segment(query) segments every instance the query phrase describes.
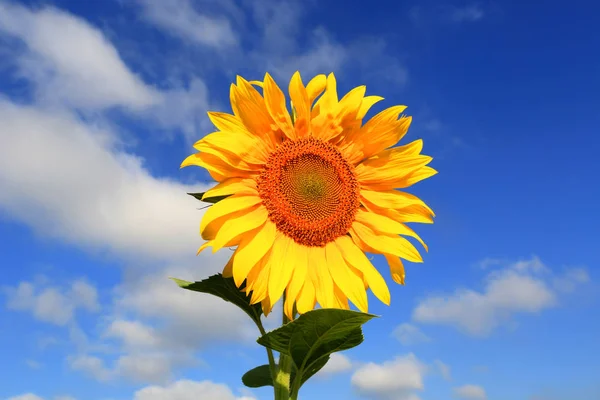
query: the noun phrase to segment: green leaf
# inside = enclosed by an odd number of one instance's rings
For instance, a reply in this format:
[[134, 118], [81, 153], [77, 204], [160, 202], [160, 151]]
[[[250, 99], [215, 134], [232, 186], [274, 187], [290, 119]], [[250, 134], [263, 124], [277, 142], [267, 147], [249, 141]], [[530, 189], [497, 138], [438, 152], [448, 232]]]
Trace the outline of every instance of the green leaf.
[[202, 198], [206, 192], [203, 192], [199, 193], [187, 193], [187, 194], [192, 196], [198, 200], [208, 203], [212, 203], [214, 204], [232, 195], [228, 195], [214, 196], [212, 197]]
[[250, 304], [250, 297], [246, 296], [241, 290], [243, 288], [237, 288], [234, 282], [233, 278], [225, 278], [220, 274], [216, 274], [204, 280], [196, 282], [191, 282], [175, 278], [171, 278], [176, 284], [185, 289], [214, 295], [226, 301], [233, 303], [241, 309], [252, 318], [255, 323], [260, 324], [260, 317], [262, 313], [262, 308], [260, 303], [253, 305]]
[[318, 309], [303, 314], [298, 319], [264, 335], [257, 340], [259, 344], [291, 357], [294, 363], [301, 380], [300, 385], [317, 372], [325, 365], [331, 353], [352, 348], [362, 343], [363, 339], [361, 326], [374, 317], [374, 315], [347, 310], [333, 309]]
[[[328, 361], [329, 361], [330, 357], [328, 354], [326, 357], [322, 357], [316, 362], [312, 364], [310, 368], [307, 369], [305, 368], [301, 376], [301, 381], [299, 387], [305, 383], [308, 379], [314, 375], [325, 366]], [[294, 382], [297, 373], [297, 369], [294, 364], [290, 377], [290, 382]]]
[[246, 372], [242, 377], [242, 381], [246, 387], [256, 388], [266, 386], [273, 386], [273, 381], [269, 365], [261, 365]]

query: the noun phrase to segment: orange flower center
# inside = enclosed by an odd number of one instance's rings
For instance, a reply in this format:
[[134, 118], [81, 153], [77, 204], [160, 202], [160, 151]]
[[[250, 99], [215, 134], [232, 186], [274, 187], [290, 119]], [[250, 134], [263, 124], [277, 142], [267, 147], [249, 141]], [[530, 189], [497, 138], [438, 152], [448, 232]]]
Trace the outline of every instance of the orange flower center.
[[300, 244], [308, 246], [323, 246], [348, 232], [355, 218], [356, 212], [360, 204], [359, 189], [354, 169], [334, 146], [328, 143], [310, 137], [297, 140], [286, 140], [270, 156], [257, 182], [259, 194], [269, 213], [269, 217], [278, 230]]

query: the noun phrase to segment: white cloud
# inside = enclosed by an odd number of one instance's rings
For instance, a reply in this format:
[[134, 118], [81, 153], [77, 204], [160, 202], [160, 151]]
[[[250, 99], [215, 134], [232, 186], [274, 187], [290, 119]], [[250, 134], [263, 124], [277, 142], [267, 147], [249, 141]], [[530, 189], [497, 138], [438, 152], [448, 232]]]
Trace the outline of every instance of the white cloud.
[[250, 397], [236, 397], [232, 391], [225, 385], [216, 383], [209, 381], [202, 381], [180, 380], [166, 386], [151, 386], [143, 388], [137, 391], [134, 396], [134, 400], [193, 400], [200, 399], [223, 400], [257, 400]]
[[489, 371], [489, 367], [486, 365], [477, 365], [473, 367], [473, 371], [479, 373], [488, 373]]
[[[552, 275], [550, 271], [536, 256], [529, 260], [521, 261], [509, 265], [504, 269], [493, 271], [488, 275], [486, 285], [482, 292], [468, 289], [461, 289], [450, 295], [444, 296], [432, 296], [420, 302], [413, 312], [413, 320], [423, 323], [433, 323], [451, 325], [475, 336], [486, 336], [517, 313], [535, 313], [557, 305], [557, 294], [549, 285]], [[585, 281], [584, 274], [575, 273], [579, 280], [572, 284], [576, 284]]]
[[34, 360], [29, 359], [25, 360], [25, 363], [29, 368], [34, 369], [38, 369], [42, 368], [43, 365], [39, 362], [35, 360]]
[[435, 360], [434, 363], [434, 367], [438, 370], [440, 374], [446, 381], [450, 381], [451, 379], [451, 371], [449, 366], [441, 361], [442, 360]]
[[104, 361], [98, 357], [86, 355], [79, 355], [75, 356], [69, 357], [68, 361], [71, 368], [74, 370], [80, 371], [90, 376], [99, 381], [104, 382], [109, 380], [112, 378], [113, 372], [105, 366]]
[[[244, 314], [233, 305], [213, 296], [182, 290], [166, 277], [170, 275], [192, 280], [198, 275], [197, 268], [172, 268], [165, 272], [149, 273], [132, 281], [126, 280], [115, 292], [115, 309], [118, 315], [123, 314], [134, 315], [139, 319], [133, 320], [115, 318], [109, 323], [101, 339], [111, 339], [117, 341], [119, 352], [117, 356], [110, 359], [84, 354], [71, 358], [70, 364], [73, 369], [82, 371], [94, 378], [101, 381], [121, 379], [145, 383], [163, 383], [173, 376], [173, 371], [181, 367], [194, 365], [198, 362], [196, 353], [212, 341], [230, 341], [251, 343], [255, 341], [259, 334], [257, 330]], [[209, 275], [215, 271], [203, 270], [201, 275]], [[158, 326], [144, 321], [159, 321]], [[211, 265], [223, 267], [218, 261]], [[219, 260], [219, 256], [212, 259]]]
[[79, 371], [98, 381], [103, 382], [120, 379], [124, 379], [130, 381], [140, 383], [163, 383], [168, 381], [172, 376], [172, 371], [175, 366], [175, 355], [164, 353], [162, 354], [154, 352], [146, 354], [138, 352], [121, 355], [110, 366], [106, 364], [104, 359], [96, 356], [85, 354], [81, 354], [68, 357], [69, 366], [74, 370]]
[[420, 330], [417, 326], [408, 323], [404, 323], [395, 328], [392, 335], [404, 345], [410, 345], [427, 342], [432, 340]]
[[[192, 255], [199, 244], [198, 223], [202, 214], [197, 210], [198, 202], [185, 192], [202, 191], [203, 185], [192, 187], [167, 179], [154, 179], [144, 167], [141, 158], [114, 149], [111, 145], [115, 140], [112, 132], [82, 123], [72, 115], [46, 111], [36, 108], [19, 106], [0, 100], [0, 170], [0, 207], [12, 216], [25, 222], [44, 235], [58, 237], [80, 246], [111, 250], [119, 254], [141, 256], [157, 260], [172, 259], [188, 254]], [[45, 149], [32, 157], [23, 157], [31, 152], [32, 147]], [[176, 166], [180, 160], [172, 160]]]
[[268, 56], [264, 54], [257, 55], [257, 57], [263, 61], [265, 70], [270, 71], [276, 78], [283, 79], [289, 79], [296, 70], [300, 71], [302, 75], [309, 79], [313, 76], [322, 73], [337, 72], [349, 56], [347, 49], [340, 44], [332, 40], [327, 32], [323, 29], [317, 29], [309, 35], [310, 46], [305, 52], [289, 51], [289, 50], [279, 55], [272, 55]]
[[176, 36], [181, 37], [199, 44], [219, 48], [225, 46], [229, 46], [236, 45], [238, 41], [237, 35], [233, 30], [230, 21], [224, 16], [216, 17], [206, 15], [198, 11], [190, 0], [137, 0], [141, 7], [143, 17], [155, 25]]
[[[168, 270], [169, 275], [162, 271], [155, 274], [148, 274], [135, 280], [126, 280], [117, 292], [116, 303], [117, 308], [126, 312], [132, 311], [141, 316], [152, 319], [159, 317], [165, 324], [163, 329], [155, 333], [161, 337], [157, 341], [166, 348], [185, 349], [195, 348], [210, 340], [238, 340], [251, 341], [257, 338], [258, 332], [242, 311], [230, 303], [226, 303], [221, 299], [211, 295], [193, 292], [178, 288], [167, 276], [174, 276], [192, 280], [196, 277], [213, 274], [215, 266], [221, 269], [227, 260], [223, 257], [212, 257], [213, 266], [205, 266], [199, 271], [197, 267], [177, 268], [172, 268]], [[208, 327], [206, 321], [212, 321]], [[226, 248], [223, 252], [230, 252]]]
[[[43, 398], [31, 393], [21, 395], [17, 396], [8, 398], [5, 400], [44, 400]], [[52, 399], [55, 400], [76, 400], [74, 397], [70, 396], [56, 396]]]
[[135, 353], [121, 356], [117, 361], [115, 368], [115, 372], [117, 376], [122, 377], [135, 382], [164, 382], [171, 376], [171, 372], [173, 367], [174, 357], [169, 354], [145, 354]]
[[468, 384], [463, 386], [454, 388], [453, 391], [455, 396], [461, 399], [470, 400], [486, 400], [487, 398], [484, 388], [480, 386]]
[[124, 63], [115, 47], [100, 30], [85, 20], [69, 13], [52, 7], [32, 9], [6, 2], [0, 5], [0, 36], [4, 34], [19, 38], [27, 46], [19, 51], [12, 49], [11, 60], [16, 63], [20, 76], [30, 82], [35, 90], [36, 103], [55, 108], [70, 108], [92, 112], [118, 106], [123, 107], [143, 122], [153, 122], [149, 126], [167, 129], [177, 129], [184, 133], [188, 139], [199, 136], [207, 131], [208, 123], [206, 112], [209, 107], [207, 90], [203, 81], [193, 75], [185, 82], [168, 82], [167, 89], [159, 90], [147, 84]]
[[32, 393], [28, 393], [26, 394], [25, 394], [8, 398], [7, 400], [44, 400], [44, 399]]
[[352, 361], [346, 356], [342, 354], [338, 353], [334, 353], [330, 355], [330, 359], [327, 363], [316, 375], [322, 377], [329, 376], [349, 371], [352, 369]]
[[575, 267], [573, 268], [569, 268], [564, 271], [562, 275], [554, 278], [553, 284], [557, 291], [568, 293], [573, 292], [579, 285], [584, 284], [590, 281], [590, 277], [586, 269], [579, 267]]
[[[219, 39], [230, 37], [230, 29], [235, 37], [248, 37], [244, 47], [235, 47], [235, 53], [227, 46], [221, 46], [220, 59], [228, 61], [217, 63], [219, 70], [226, 68], [228, 76], [234, 74], [241, 68], [259, 74], [250, 78], [261, 78], [265, 71], [270, 72], [276, 79], [287, 80], [298, 69], [307, 80], [318, 73], [335, 72], [339, 74], [346, 68], [360, 70], [364, 75], [402, 85], [407, 81], [407, 70], [397, 58], [390, 56], [385, 41], [380, 38], [362, 38], [346, 43], [336, 40], [325, 26], [315, 25], [306, 15], [310, 4], [297, 1], [278, 1], [267, 0], [259, 2], [207, 2], [206, 7], [220, 9], [217, 15], [222, 34], [215, 34], [211, 36], [217, 43]], [[208, 35], [204, 34], [205, 28], [189, 21], [205, 18], [204, 13], [192, 8], [190, 0], [138, 0], [145, 11], [147, 20], [166, 32], [176, 36], [189, 43], [204, 43]], [[179, 12], [168, 13], [174, 6], [185, 12], [185, 17], [177, 22]], [[209, 57], [214, 58], [214, 54], [208, 53], [200, 56], [205, 59]], [[149, 18], [150, 13], [156, 17]], [[172, 18], [171, 13], [177, 16]]]
[[77, 308], [82, 308], [92, 312], [99, 311], [96, 288], [82, 280], [77, 280], [72, 283], [70, 289], [61, 290], [55, 287], [49, 287], [38, 291], [33, 284], [29, 282], [22, 282], [15, 288], [5, 286], [4, 290], [7, 296], [7, 308], [14, 310], [27, 311], [31, 311], [36, 319], [58, 325], [65, 325], [73, 319], [74, 313]]
[[97, 311], [101, 308], [98, 302], [98, 296], [96, 288], [83, 280], [77, 280], [71, 285], [70, 294], [70, 298], [74, 305], [79, 306], [91, 312]]
[[351, 382], [354, 387], [362, 394], [372, 399], [410, 400], [417, 399], [415, 392], [424, 389], [423, 378], [426, 368], [413, 354], [397, 357], [391, 361], [387, 361], [381, 364], [369, 363], [362, 366], [352, 375]]
[[485, 16], [485, 12], [479, 4], [473, 4], [463, 7], [455, 7], [451, 9], [449, 17], [452, 21], [457, 23], [466, 22], [473, 22], [481, 20]]
[[[116, 139], [113, 132], [85, 124], [70, 114], [46, 111], [40, 108], [19, 106], [0, 99], [0, 188], [0, 208], [9, 215], [30, 225], [39, 233], [61, 239], [84, 248], [108, 250], [132, 263], [131, 271], [115, 293], [115, 310], [160, 322], [160, 329], [155, 330], [156, 342], [151, 356], [170, 368], [187, 364], [193, 352], [209, 340], [254, 340], [258, 335], [243, 313], [234, 306], [212, 296], [182, 290], [166, 278], [173, 276], [191, 280], [198, 280], [216, 272], [224, 266], [231, 252], [225, 249], [215, 255], [206, 252], [195, 258], [195, 251], [202, 242], [198, 234], [198, 225], [203, 212], [197, 210], [200, 203], [185, 193], [203, 191], [207, 185], [188, 186], [168, 179], [156, 179], [143, 167], [141, 159], [112, 147]], [[72, 289], [80, 296], [72, 302], [52, 289], [38, 293], [28, 282], [12, 290], [11, 308], [32, 310], [39, 319], [64, 325], [72, 319], [75, 307], [93, 309], [97, 297], [81, 282]], [[162, 374], [169, 375], [165, 369], [137, 371], [133, 360], [139, 360], [139, 353], [129, 348], [127, 333], [122, 333], [122, 359], [111, 360], [109, 369], [88, 353], [71, 364], [76, 369], [83, 370], [100, 380], [113, 379], [118, 372], [136, 381], [145, 377], [153, 381], [162, 381]], [[33, 147], [45, 149], [33, 158], [21, 157]], [[80, 334], [73, 338], [85, 348], [87, 339]], [[207, 327], [206, 320], [213, 321]]]
[[209, 132], [213, 132], [214, 128], [207, 117], [206, 112], [210, 107], [210, 101], [208, 97], [208, 90], [204, 81], [196, 77], [192, 77], [187, 84], [181, 84], [162, 93], [162, 102], [137, 113], [139, 117], [144, 118], [150, 121], [155, 121], [164, 129], [180, 129], [191, 144]]
[[414, 24], [422, 28], [430, 28], [435, 25], [442, 23], [446, 23], [459, 24], [463, 23], [476, 22], [480, 21], [494, 10], [489, 7], [484, 7], [478, 2], [474, 2], [463, 6], [445, 5], [441, 4], [436, 6], [430, 7], [419, 5], [413, 6], [409, 11], [409, 17]]
[[16, 59], [21, 69], [21, 73], [34, 80], [38, 87], [40, 100], [53, 103], [62, 102], [78, 108], [102, 108], [120, 105], [138, 109], [160, 102], [160, 95], [156, 90], [148, 86], [124, 64], [116, 50], [100, 31], [82, 19], [52, 7], [46, 7], [33, 10], [4, 1], [0, 6], [0, 32], [19, 38], [27, 45], [27, 51], [21, 52]]
[[152, 347], [157, 345], [160, 341], [154, 329], [138, 321], [116, 320], [111, 323], [106, 332], [105, 335], [109, 337], [116, 337], [122, 340], [123, 344], [128, 347]]
[[[120, 351], [112, 359], [102, 358], [89, 354], [82, 354], [70, 358], [70, 366], [75, 370], [79, 370], [99, 381], [122, 379], [144, 383], [164, 383], [173, 376], [173, 371], [181, 367], [197, 364], [197, 351], [202, 349], [210, 341], [231, 341], [251, 343], [258, 337], [259, 333], [243, 312], [233, 305], [213, 296], [182, 290], [167, 278], [168, 274], [193, 280], [192, 268], [169, 269], [169, 274], [162, 272], [146, 275], [131, 281], [126, 280], [116, 291], [115, 308], [119, 314], [129, 314], [137, 316], [137, 320], [114, 319], [106, 328], [101, 338], [116, 340]], [[159, 321], [160, 325], [150, 324], [144, 321]], [[211, 271], [202, 271], [202, 275], [208, 275]]]

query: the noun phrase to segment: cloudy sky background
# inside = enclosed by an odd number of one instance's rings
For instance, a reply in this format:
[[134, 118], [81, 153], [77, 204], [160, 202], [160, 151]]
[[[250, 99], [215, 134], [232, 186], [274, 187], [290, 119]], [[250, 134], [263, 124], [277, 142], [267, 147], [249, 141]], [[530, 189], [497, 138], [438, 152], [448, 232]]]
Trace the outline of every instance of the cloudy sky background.
[[598, 308], [598, 184], [600, 61], [597, 10], [587, 2], [528, 4], [516, 1], [474, 2], [420, 1], [368, 3], [357, 2], [192, 0], [0, 1], [0, 355], [0, 399], [21, 400], [244, 400], [273, 398], [270, 389], [245, 390], [239, 378], [247, 370], [265, 362], [265, 350], [254, 342], [259, 332], [236, 307], [212, 297], [179, 291], [166, 276], [197, 280], [221, 270], [231, 250], [196, 257], [201, 204], [184, 193], [209, 188], [209, 175], [198, 168], [177, 169], [193, 143], [212, 130], [205, 111], [228, 111], [229, 86], [237, 74], [258, 80], [269, 70], [285, 89], [290, 76], [298, 68], [306, 81], [316, 73], [336, 72], [340, 94], [359, 84], [386, 99], [374, 109], [405, 103], [414, 119], [407, 140], [422, 137], [439, 175], [412, 188], [437, 212], [435, 225], [415, 227], [431, 247], [423, 265], [408, 264], [406, 287], [392, 284], [383, 259], [374, 258], [391, 285], [392, 305], [386, 308], [371, 297], [371, 312], [383, 316], [366, 324], [364, 344], [337, 356], [301, 392], [303, 399], [444, 400], [594, 400], [600, 398], [600, 320], [592, 317]]

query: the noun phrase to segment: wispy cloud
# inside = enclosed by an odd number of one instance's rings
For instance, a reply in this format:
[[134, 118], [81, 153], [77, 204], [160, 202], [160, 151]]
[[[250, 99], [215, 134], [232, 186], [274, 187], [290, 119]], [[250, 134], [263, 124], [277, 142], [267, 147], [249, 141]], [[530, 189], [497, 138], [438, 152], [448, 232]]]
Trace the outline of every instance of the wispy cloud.
[[317, 373], [317, 376], [322, 377], [327, 377], [341, 373], [350, 371], [353, 367], [352, 361], [345, 355], [341, 353], [333, 353], [330, 358], [326, 365]]
[[381, 364], [373, 363], [369, 363], [362, 366], [353, 374], [351, 380], [352, 384], [361, 394], [366, 396], [370, 399], [417, 400], [416, 392], [420, 391], [424, 389], [423, 377], [427, 367], [412, 354], [407, 354], [409, 355], [397, 357], [393, 360], [384, 362]]
[[[371, 77], [400, 85], [406, 83], [408, 75], [406, 67], [396, 57], [390, 56], [385, 39], [362, 37], [346, 43], [336, 40], [326, 26], [313, 24], [306, 16], [309, 4], [294, 0], [286, 1], [267, 1], [241, 3], [229, 2], [217, 3], [213, 2], [199, 3], [212, 11], [214, 15], [218, 15], [221, 26], [229, 26], [236, 37], [244, 38], [244, 46], [236, 47], [234, 52], [229, 46], [220, 46], [217, 54], [228, 61], [218, 63], [217, 69], [235, 73], [239, 70], [260, 74], [252, 78], [259, 78], [267, 70], [279, 79], [289, 79], [297, 69], [306, 77], [321, 73], [335, 72], [342, 75], [349, 67], [369, 76], [372, 67], [377, 66], [377, 72]], [[188, 23], [166, 23], [150, 18], [148, 22], [171, 35], [176, 36], [186, 43], [197, 44], [220, 36], [207, 34], [203, 28], [187, 29]], [[138, 2], [147, 12], [156, 13], [167, 19], [165, 10], [180, 4], [186, 11], [186, 20], [197, 20], [205, 16], [198, 8], [191, 7], [189, 0], [166, 0], [161, 2], [144, 0]], [[208, 53], [200, 52], [196, 57], [206, 59]]]
[[45, 7], [33, 9], [7, 2], [0, 4], [0, 34], [20, 39], [26, 45], [8, 50], [11, 55], [7, 60], [12, 60], [19, 76], [30, 84], [36, 103], [51, 109], [75, 109], [96, 117], [100, 113], [115, 108], [120, 108], [139, 121], [149, 123], [165, 130], [179, 130], [190, 139], [207, 130], [206, 112], [209, 107], [208, 91], [204, 82], [193, 74], [184, 82], [167, 79], [161, 90], [145, 82], [142, 77], [127, 66], [116, 48], [107, 38], [102, 31], [85, 20], [69, 13], [53, 7]]
[[486, 400], [487, 396], [485, 391], [483, 387], [471, 384], [467, 384], [453, 389], [453, 392], [456, 398], [467, 400]]
[[[479, 336], [486, 336], [515, 314], [531, 314], [556, 306], [558, 299], [558, 292], [551, 286], [557, 275], [553, 275], [548, 267], [542, 263], [537, 256], [530, 259], [514, 262], [502, 269], [493, 271], [487, 276], [486, 284], [483, 292], [469, 289], [460, 289], [452, 294], [443, 296], [432, 296], [421, 301], [413, 312], [413, 319], [418, 322], [425, 323], [451, 325], [472, 335]], [[580, 272], [575, 273], [568, 269], [564, 279], [568, 281], [569, 286], [581, 284], [587, 282], [587, 274]]]
[[151, 386], [140, 389], [135, 394], [133, 400], [185, 400], [193, 398], [201, 399], [222, 400], [256, 400], [255, 398], [247, 396], [237, 397], [226, 385], [216, 383], [209, 381], [202, 381], [180, 380], [165, 386]]
[[393, 335], [401, 344], [406, 345], [412, 345], [431, 341], [431, 339], [421, 331], [419, 327], [408, 323], [404, 323], [395, 328]]
[[98, 301], [98, 297], [96, 288], [83, 280], [78, 280], [73, 282], [68, 289], [64, 289], [56, 287], [36, 288], [34, 284], [30, 282], [22, 282], [16, 287], [7, 287], [3, 288], [7, 297], [7, 301], [6, 305], [9, 310], [30, 311], [36, 319], [58, 325], [65, 325], [73, 320], [76, 309], [83, 309], [92, 312], [98, 311], [100, 307]]
[[463, 6], [449, 5], [439, 5], [435, 6], [417, 5], [412, 7], [409, 11], [409, 17], [414, 25], [424, 27], [431, 27], [437, 25], [472, 23], [480, 21], [486, 17], [489, 10], [477, 1]]
[[142, 16], [150, 22], [170, 33], [176, 36], [191, 40], [201, 45], [219, 48], [231, 46], [238, 44], [238, 39], [237, 35], [233, 30], [230, 21], [224, 16], [213, 16], [207, 15], [199, 11], [195, 5], [189, 0], [137, 0], [142, 12]]
[[462, 7], [452, 7], [449, 11], [449, 17], [452, 21], [457, 23], [468, 22], [473, 22], [478, 21], [484, 18], [485, 14], [484, 10], [481, 5], [477, 4], [472, 4]]
[[142, 109], [160, 102], [160, 94], [153, 88], [145, 83], [124, 64], [114, 46], [105, 38], [101, 32], [82, 19], [52, 7], [46, 7], [35, 10], [3, 1], [0, 5], [0, 32], [21, 39], [26, 45], [25, 50], [17, 50], [15, 60], [19, 66], [22, 77], [34, 82], [39, 101], [64, 104], [80, 108], [103, 108], [117, 106], [123, 106], [135, 109]]
[[447, 381], [451, 381], [452, 380], [451, 375], [451, 371], [450, 367], [446, 364], [439, 360], [435, 360], [434, 362], [434, 366], [438, 371], [443, 378], [443, 379]]

